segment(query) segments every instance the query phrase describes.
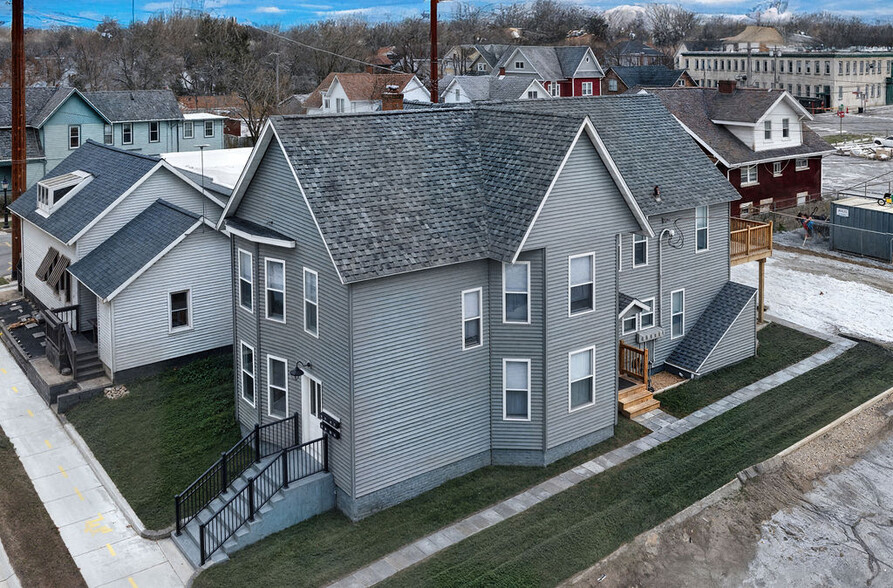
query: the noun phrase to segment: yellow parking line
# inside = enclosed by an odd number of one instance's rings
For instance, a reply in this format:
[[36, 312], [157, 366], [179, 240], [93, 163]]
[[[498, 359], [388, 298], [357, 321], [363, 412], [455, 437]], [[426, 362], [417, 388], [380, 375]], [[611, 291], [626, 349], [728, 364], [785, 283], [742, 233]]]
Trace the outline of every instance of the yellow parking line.
[[112, 556], [116, 556], [116, 554], [113, 548], [110, 544], [107, 544], [106, 546]]
[[30, 409], [26, 409], [28, 410], [26, 411], [28, 415], [28, 416], [33, 418], [34, 417], [34, 413]]
[[12, 389], [14, 393], [18, 394], [19, 392], [17, 388], [18, 387], [13, 386]]
[[68, 478], [68, 475], [64, 468], [60, 465], [58, 466], [57, 466], [61, 473], [62, 473], [63, 477]]
[[132, 587], [133, 588], [138, 588], [138, 586], [132, 577], [128, 577], [128, 581]]
[[74, 489], [80, 500], [83, 501], [85, 500], [79, 489], [76, 486]]
[[0, 372], [2, 372], [4, 374], [8, 373], [7, 372], [4, 368], [0, 368]]
[[52, 449], [52, 446], [48, 439], [44, 441], [46, 445], [49, 449]]

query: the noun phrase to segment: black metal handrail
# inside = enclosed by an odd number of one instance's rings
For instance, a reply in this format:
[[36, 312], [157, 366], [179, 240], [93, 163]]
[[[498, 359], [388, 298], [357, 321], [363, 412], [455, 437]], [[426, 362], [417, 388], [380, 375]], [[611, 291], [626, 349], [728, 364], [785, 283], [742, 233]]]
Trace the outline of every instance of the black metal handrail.
[[300, 414], [295, 412], [293, 416], [262, 425], [257, 425], [228, 451], [222, 452], [219, 459], [182, 492], [175, 496], [176, 533], [180, 534], [183, 528], [204, 508], [229, 488], [230, 484], [254, 463], [285, 448], [298, 445], [300, 441], [299, 423]]
[[68, 321], [72, 320], [72, 315], [76, 325], [77, 315], [77, 306], [41, 310], [44, 321], [46, 338], [60, 354], [64, 354], [68, 359], [73, 378], [77, 380], [77, 349], [72, 329]]
[[291, 483], [320, 472], [328, 471], [327, 436], [318, 439], [284, 449], [255, 476], [249, 479], [247, 485], [231, 497], [207, 522], [199, 524], [200, 565], [204, 565], [208, 558], [228, 540], [241, 526], [252, 520], [257, 512], [280, 490], [287, 487]]

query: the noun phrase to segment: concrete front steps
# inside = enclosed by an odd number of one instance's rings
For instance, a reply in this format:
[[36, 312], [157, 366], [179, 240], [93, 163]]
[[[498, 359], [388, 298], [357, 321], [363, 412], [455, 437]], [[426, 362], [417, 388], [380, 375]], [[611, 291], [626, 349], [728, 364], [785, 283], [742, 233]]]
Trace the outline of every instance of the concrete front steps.
[[652, 392], [648, 390], [645, 384], [640, 384], [620, 391], [618, 397], [618, 402], [620, 413], [629, 418], [633, 418], [659, 408], [661, 402], [655, 399]]

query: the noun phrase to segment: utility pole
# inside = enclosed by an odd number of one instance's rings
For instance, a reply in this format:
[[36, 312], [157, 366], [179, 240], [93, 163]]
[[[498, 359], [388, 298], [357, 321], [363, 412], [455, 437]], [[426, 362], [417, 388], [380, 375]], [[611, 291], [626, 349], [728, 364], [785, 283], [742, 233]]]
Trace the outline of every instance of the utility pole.
[[431, 0], [431, 9], [430, 13], [431, 23], [431, 53], [430, 66], [431, 88], [431, 99], [432, 103], [437, 103], [439, 95], [438, 88], [439, 69], [437, 51], [437, 8], [438, 0]]
[[[24, 49], [23, 0], [12, 0], [12, 143], [11, 164], [12, 190], [11, 201], [15, 201], [25, 190], [26, 185], [25, 82], [24, 72], [25, 60]], [[21, 222], [19, 216], [13, 216], [12, 223], [11, 255], [12, 277], [20, 279], [18, 268], [20, 263], [21, 243]]]

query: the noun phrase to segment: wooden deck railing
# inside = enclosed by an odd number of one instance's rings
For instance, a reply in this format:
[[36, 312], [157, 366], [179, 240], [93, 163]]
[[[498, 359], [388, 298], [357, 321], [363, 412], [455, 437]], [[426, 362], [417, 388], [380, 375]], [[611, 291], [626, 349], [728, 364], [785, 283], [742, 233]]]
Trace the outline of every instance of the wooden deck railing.
[[771, 221], [767, 223], [753, 220], [730, 217], [730, 257], [732, 264], [741, 263], [771, 257], [773, 246], [772, 242], [773, 226]]
[[619, 344], [619, 374], [621, 377], [625, 376], [637, 382], [641, 382], [648, 386], [648, 349], [641, 349], [628, 345], [621, 341]]

